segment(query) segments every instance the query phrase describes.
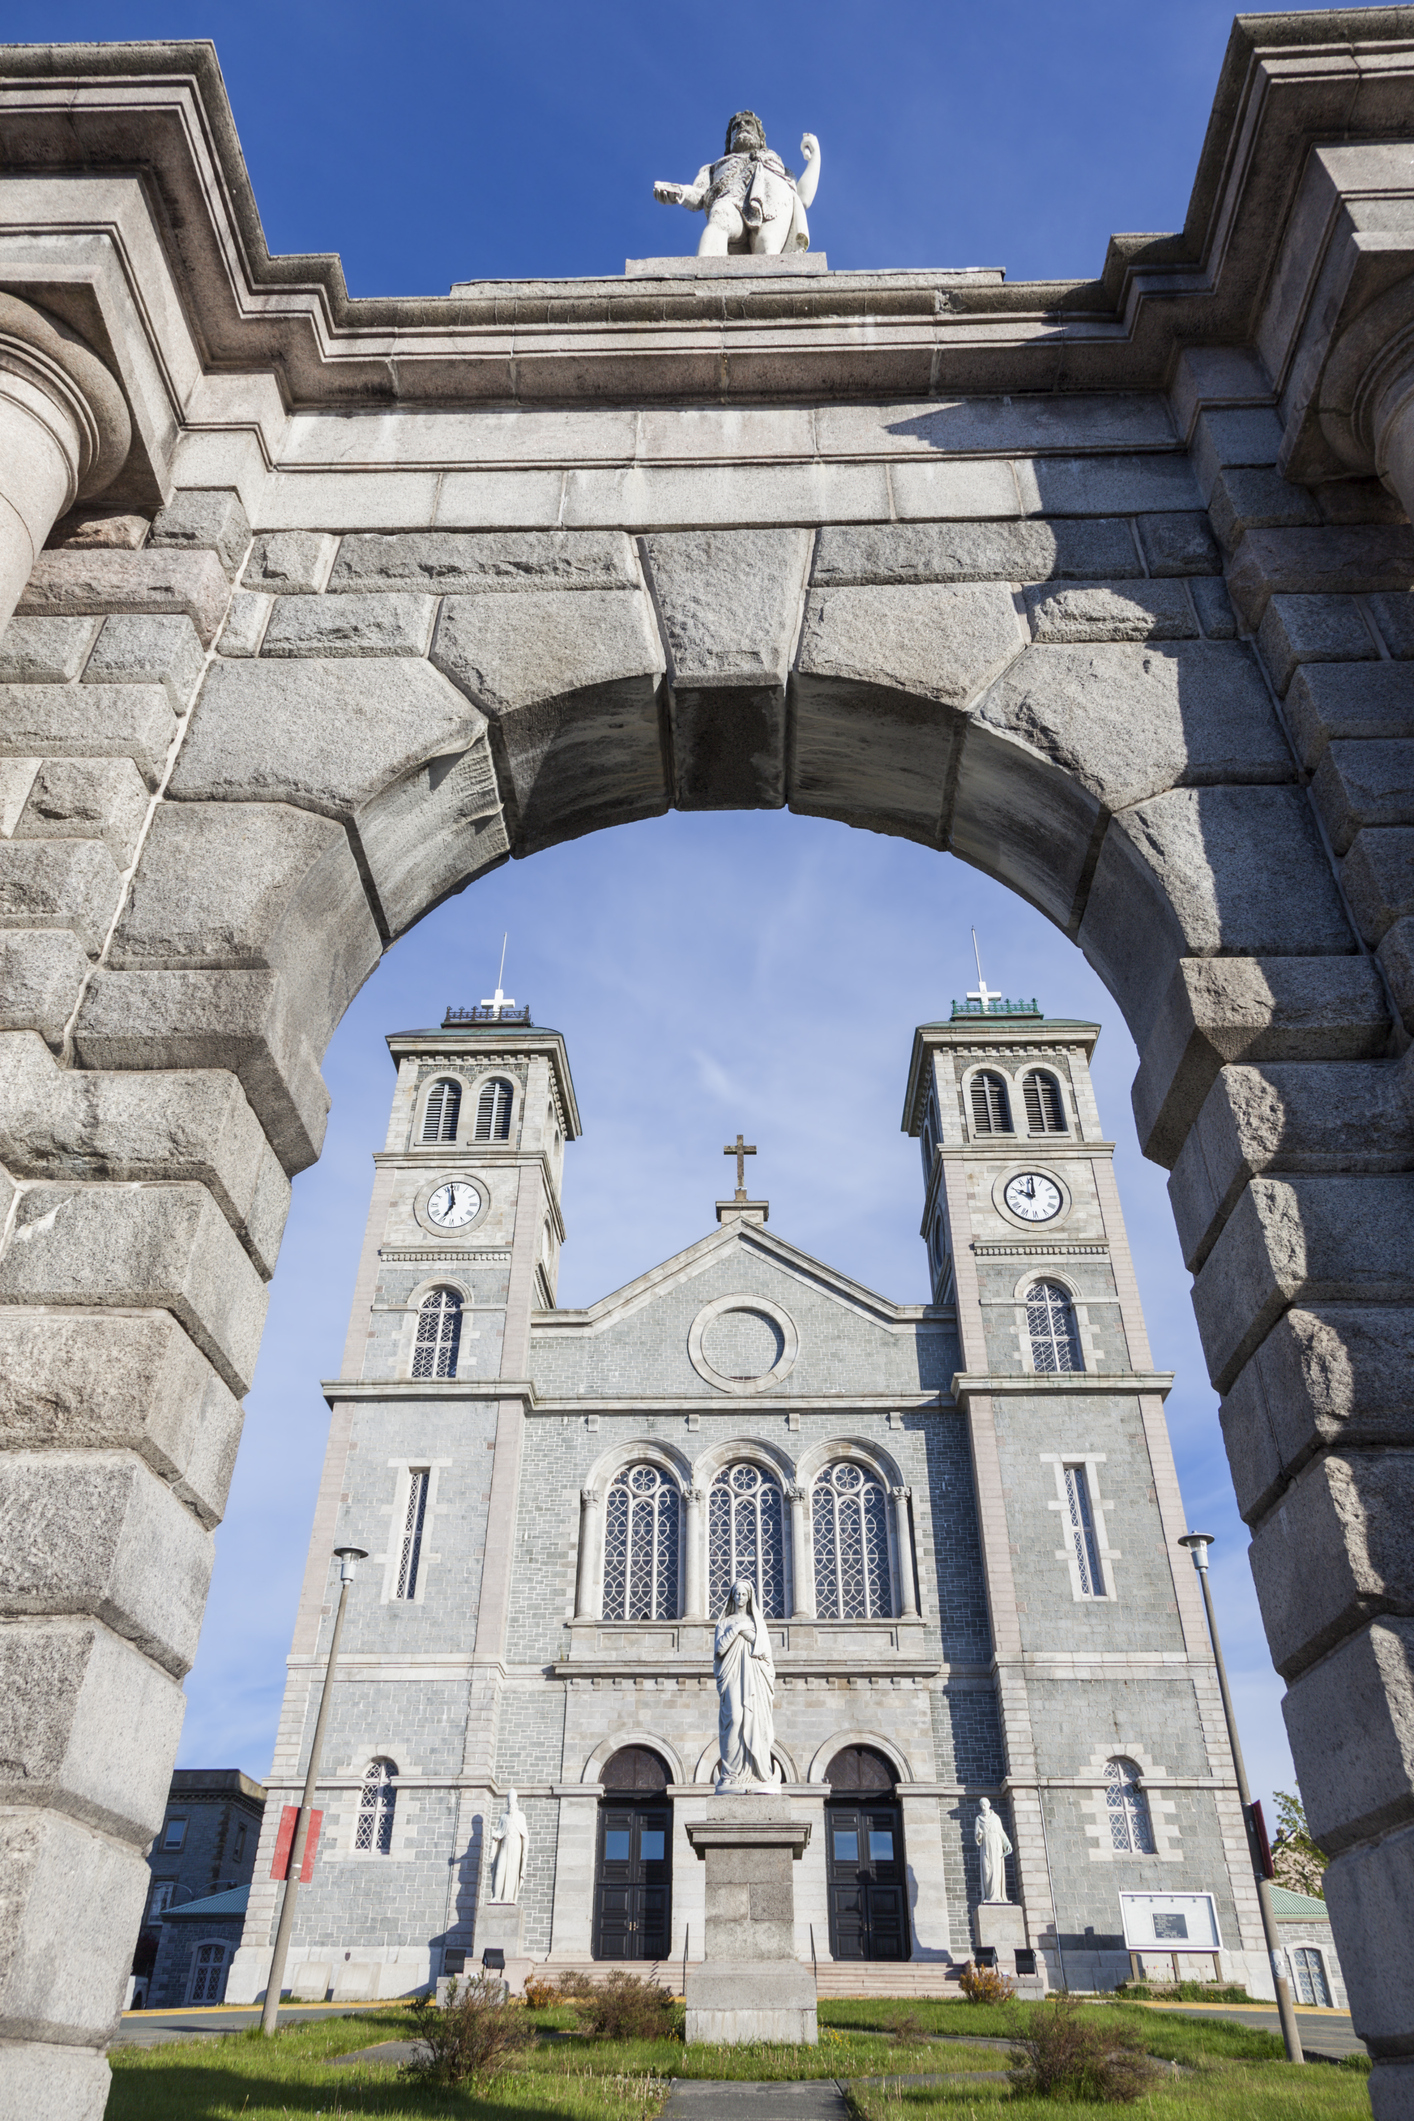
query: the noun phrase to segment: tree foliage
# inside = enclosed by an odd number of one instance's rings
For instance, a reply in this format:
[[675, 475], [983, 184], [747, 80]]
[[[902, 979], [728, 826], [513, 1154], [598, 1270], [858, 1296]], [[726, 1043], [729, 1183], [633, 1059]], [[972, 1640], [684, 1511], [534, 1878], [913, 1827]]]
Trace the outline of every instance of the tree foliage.
[[1276, 1882], [1289, 1890], [1323, 1899], [1323, 1874], [1329, 1859], [1310, 1835], [1302, 1803], [1298, 1796], [1277, 1790], [1274, 1794], [1279, 1824], [1272, 1850], [1273, 1868]]

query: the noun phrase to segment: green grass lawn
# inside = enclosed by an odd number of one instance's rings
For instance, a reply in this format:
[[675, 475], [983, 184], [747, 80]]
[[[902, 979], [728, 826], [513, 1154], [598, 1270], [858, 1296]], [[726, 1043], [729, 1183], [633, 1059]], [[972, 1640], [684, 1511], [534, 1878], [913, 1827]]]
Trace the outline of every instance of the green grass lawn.
[[[330, 2058], [385, 2041], [416, 2038], [416, 2020], [403, 2005], [297, 2025], [268, 2042], [255, 2031], [147, 2050], [118, 2049], [106, 2121], [350, 2121], [363, 2116], [398, 2121], [654, 2121], [675, 2076], [747, 2080], [834, 2077], [853, 2084], [851, 2098], [863, 2121], [1003, 2121], [993, 2110], [1005, 2100], [1005, 2121], [1024, 2121], [1046, 2103], [1011, 2099], [1006, 2081], [1007, 2052], [968, 2040], [1014, 2036], [1034, 2006], [974, 2007], [945, 2002], [832, 2000], [820, 2004], [821, 2043], [815, 2050], [778, 2047], [687, 2048], [678, 2040], [610, 2042], [579, 2037], [574, 2007], [536, 2013], [537, 2043], [503, 2074], [475, 2090], [423, 2089], [386, 2065], [329, 2066]], [[1364, 2076], [1319, 2064], [1291, 2072], [1274, 2035], [1220, 2021], [1193, 2020], [1131, 2006], [1103, 2005], [1096, 2010], [1139, 2031], [1146, 2051], [1183, 2066], [1132, 2111], [1144, 2121], [1332, 2121], [1369, 2115]], [[943, 2087], [870, 2087], [858, 2080], [941, 2071], [988, 2071], [999, 2081]]]

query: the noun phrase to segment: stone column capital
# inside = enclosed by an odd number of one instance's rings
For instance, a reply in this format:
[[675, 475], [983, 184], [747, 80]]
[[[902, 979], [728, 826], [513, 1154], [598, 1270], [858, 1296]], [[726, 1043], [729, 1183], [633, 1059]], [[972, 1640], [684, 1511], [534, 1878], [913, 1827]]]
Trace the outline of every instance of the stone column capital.
[[912, 1487], [905, 1484], [892, 1487], [891, 1492], [893, 1498], [896, 1503], [905, 1504], [912, 1498]]
[[593, 1486], [585, 1486], [580, 1489], [580, 1498], [581, 1506], [585, 1508], [591, 1508], [602, 1499], [603, 1489]]
[[133, 434], [127, 404], [119, 385], [93, 350], [67, 326], [9, 292], [0, 293], [0, 392], [17, 398], [58, 440], [71, 469], [71, 485], [59, 512], [102, 491], [116, 476], [127, 457]]

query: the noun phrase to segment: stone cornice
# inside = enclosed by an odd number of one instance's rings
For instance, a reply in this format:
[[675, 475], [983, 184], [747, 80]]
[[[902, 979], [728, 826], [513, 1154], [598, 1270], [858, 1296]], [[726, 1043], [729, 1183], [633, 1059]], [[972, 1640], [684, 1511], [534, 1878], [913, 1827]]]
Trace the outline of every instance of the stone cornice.
[[951, 1384], [956, 1402], [964, 1407], [972, 1397], [1025, 1396], [1075, 1397], [1098, 1394], [1155, 1395], [1166, 1399], [1177, 1373], [1139, 1372], [1086, 1372], [1070, 1374], [1007, 1373], [976, 1374], [956, 1373]]
[[1239, 17], [1232, 31], [1182, 233], [1115, 236], [1096, 280], [1005, 284], [947, 271], [835, 273], [782, 282], [597, 279], [465, 283], [457, 296], [351, 300], [337, 256], [270, 256], [213, 47], [209, 42], [11, 46], [0, 52], [0, 138], [7, 178], [23, 181], [30, 235], [42, 189], [33, 178], [93, 173], [140, 180], [204, 368], [273, 375], [287, 407], [819, 399], [1163, 388], [1184, 345], [1251, 343], [1272, 279], [1277, 251], [1312, 145], [1387, 138], [1406, 132], [1414, 64], [1414, 9], [1390, 8]]

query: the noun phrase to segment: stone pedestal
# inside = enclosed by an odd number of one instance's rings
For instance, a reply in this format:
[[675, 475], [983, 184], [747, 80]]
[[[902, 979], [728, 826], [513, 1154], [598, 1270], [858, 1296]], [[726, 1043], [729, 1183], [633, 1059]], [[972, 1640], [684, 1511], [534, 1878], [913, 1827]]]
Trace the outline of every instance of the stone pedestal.
[[767, 1796], [742, 1795], [710, 1799], [704, 1820], [686, 1825], [687, 1839], [706, 1868], [704, 1963], [688, 1969], [686, 2040], [736, 2045], [754, 2040], [813, 2045], [818, 2041], [815, 1976], [795, 1954], [793, 1868], [810, 1839], [811, 1823], [793, 1819], [788, 1801]]
[[[988, 1902], [979, 1902], [975, 1910], [974, 1921], [975, 1940], [978, 1949], [990, 1949], [1011, 1954], [1027, 1945], [1025, 1914], [1022, 1908], [1008, 1902]], [[1012, 1968], [1008, 1965], [1001, 1970], [1010, 1972]]]

